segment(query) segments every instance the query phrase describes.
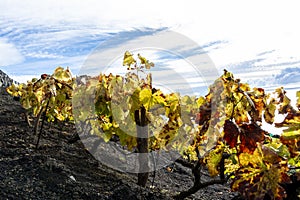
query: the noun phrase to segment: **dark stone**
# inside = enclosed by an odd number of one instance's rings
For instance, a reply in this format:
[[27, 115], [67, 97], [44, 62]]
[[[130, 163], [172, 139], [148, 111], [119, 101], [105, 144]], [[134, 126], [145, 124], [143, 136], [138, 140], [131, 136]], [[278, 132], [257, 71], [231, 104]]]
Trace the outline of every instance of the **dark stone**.
[[17, 84], [18, 84], [17, 82], [12, 79], [6, 74], [1, 70], [0, 71], [0, 87], [7, 87], [11, 85], [12, 83]]

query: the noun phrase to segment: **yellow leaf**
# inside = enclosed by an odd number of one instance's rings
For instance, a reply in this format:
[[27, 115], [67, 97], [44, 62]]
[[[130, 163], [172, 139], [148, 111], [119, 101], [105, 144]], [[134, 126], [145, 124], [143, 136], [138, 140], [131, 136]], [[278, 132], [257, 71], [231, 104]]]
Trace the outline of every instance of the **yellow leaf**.
[[211, 176], [217, 176], [219, 173], [219, 169], [218, 169], [220, 162], [222, 158], [222, 155], [224, 151], [224, 147], [223, 149], [219, 144], [218, 147], [215, 149], [209, 152], [208, 156], [205, 157], [204, 161], [207, 165], [208, 170]]
[[54, 78], [57, 80], [65, 82], [69, 82], [72, 81], [72, 75], [69, 69], [67, 68], [65, 71], [64, 68], [60, 67], [57, 67], [54, 72], [52, 76]]
[[124, 55], [123, 62], [123, 66], [126, 66], [131, 67], [129, 66], [133, 64], [137, 62], [136, 61], [133, 57], [133, 54], [132, 54], [128, 51], [126, 51]]
[[25, 99], [24, 98], [22, 102], [21, 102], [23, 107], [26, 109], [30, 109], [32, 107], [28, 97]]
[[141, 64], [145, 64], [148, 63], [148, 60], [140, 55], [139, 53], [138, 56], [139, 60], [140, 58]]
[[112, 133], [110, 132], [107, 132], [103, 133], [102, 137], [106, 143], [109, 142], [112, 136]]
[[154, 100], [155, 104], [164, 105], [166, 105], [165, 98], [163, 94], [160, 90], [157, 90], [153, 95]]
[[146, 63], [145, 65], [146, 69], [151, 69], [149, 68], [154, 67], [154, 63], [150, 62], [151, 63]]
[[22, 90], [22, 86], [20, 85], [19, 87], [14, 84], [12, 84], [12, 85], [6, 88], [6, 91], [11, 95], [16, 97], [19, 96], [19, 91]]
[[197, 99], [197, 107], [200, 108], [200, 107], [204, 102], [205, 104], [205, 98], [201, 96]]
[[153, 98], [152, 95], [152, 91], [150, 89], [146, 88], [145, 88], [141, 90], [139, 96], [140, 101], [144, 106], [147, 109], [145, 110], [149, 110], [154, 104]]
[[265, 111], [264, 114], [264, 118], [267, 123], [272, 124], [274, 122], [276, 107], [275, 103], [275, 99], [271, 99], [270, 103], [266, 105]]
[[240, 165], [243, 166], [248, 166], [250, 162], [251, 163], [255, 166], [262, 164], [263, 160], [262, 162], [262, 156], [260, 152], [259, 152], [257, 148], [253, 153], [254, 154], [245, 153], [241, 153], [239, 156]]
[[146, 70], [147, 69], [151, 69], [149, 68], [154, 67], [154, 63], [150, 62], [145, 58], [143, 57], [139, 54], [138, 53], [138, 57], [140, 60], [141, 64], [145, 65]]

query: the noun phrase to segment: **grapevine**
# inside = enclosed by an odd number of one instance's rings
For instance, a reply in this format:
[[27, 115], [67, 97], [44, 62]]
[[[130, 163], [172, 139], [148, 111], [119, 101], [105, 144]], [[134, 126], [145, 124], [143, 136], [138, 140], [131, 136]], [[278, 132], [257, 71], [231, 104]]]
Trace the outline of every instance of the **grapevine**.
[[[37, 135], [39, 125], [42, 114], [44, 113], [44, 118], [51, 122], [56, 121], [54, 120], [64, 121], [68, 120], [71, 121], [73, 120], [72, 109], [72, 102], [71, 102], [74, 85], [74, 79], [69, 69], [64, 69], [61, 67], [57, 67], [52, 75], [42, 74], [40, 79], [34, 78], [26, 84], [23, 83], [18, 85], [13, 84], [6, 89], [8, 93], [15, 97], [20, 98], [20, 102], [23, 107], [27, 110], [27, 116], [32, 114], [35, 118], [34, 129], [34, 134]], [[29, 125], [31, 126], [30, 120], [27, 120]], [[39, 135], [36, 147], [39, 141], [40, 135]], [[44, 121], [43, 119], [42, 126]]]
[[[107, 142], [113, 138], [117, 137], [121, 145], [127, 148], [129, 151], [136, 150], [140, 153], [145, 153], [157, 150], [177, 148], [182, 150], [187, 138], [183, 135], [177, 134], [183, 130], [188, 130], [188, 137], [193, 136], [191, 127], [192, 123], [190, 117], [194, 114], [189, 111], [193, 109], [196, 114], [197, 104], [188, 104], [184, 102], [196, 102], [189, 97], [185, 96], [182, 104], [179, 104], [181, 100], [179, 94], [173, 93], [164, 95], [161, 90], [152, 87], [152, 80], [151, 73], [145, 72], [155, 65], [150, 62], [138, 53], [139, 64], [133, 57], [132, 53], [126, 52], [124, 57], [123, 65], [127, 67], [128, 73], [123, 77], [116, 75], [108, 74], [110, 75], [101, 74], [97, 77], [90, 77], [85, 84], [77, 84], [73, 101], [75, 108], [81, 109], [74, 109], [74, 117], [81, 123], [80, 127], [83, 132], [89, 127], [90, 133], [97, 135]], [[143, 166], [141, 166], [144, 170], [148, 168], [147, 160], [145, 160]], [[139, 185], [146, 185], [145, 181]], [[89, 99], [90, 96], [94, 96], [94, 99]]]
[[[36, 134], [42, 116], [49, 121], [55, 121], [76, 120], [78, 131], [87, 136], [93, 135], [105, 142], [113, 141], [118, 143], [126, 150], [133, 153], [147, 153], [159, 150], [180, 152], [181, 158], [176, 161], [192, 169], [194, 177], [194, 184], [187, 190], [176, 194], [173, 198], [182, 199], [209, 185], [230, 182], [232, 191], [237, 191], [246, 199], [284, 199], [288, 197], [288, 186], [299, 181], [300, 173], [300, 92], [297, 92], [297, 103], [295, 108], [291, 105], [291, 101], [286, 95], [284, 88], [278, 88], [272, 93], [268, 93], [262, 88], [252, 88], [247, 84], [234, 77], [232, 73], [226, 70], [209, 88], [208, 94], [204, 97], [182, 96], [178, 93], [165, 94], [159, 89], [153, 87], [151, 69], [156, 66], [138, 53], [136, 57], [128, 51], [124, 53], [123, 66], [127, 68], [127, 72], [124, 76], [101, 73], [97, 76], [82, 76], [73, 78], [69, 69], [57, 68], [52, 75], [43, 74], [40, 79], [33, 79], [26, 84], [14, 85], [7, 88], [7, 92], [15, 97], [20, 97], [21, 104], [27, 111], [35, 117], [34, 130]], [[146, 187], [149, 167], [149, 157], [139, 156], [139, 167], [144, 169], [138, 176], [138, 184]], [[264, 122], [279, 128], [285, 128], [280, 136], [262, 128]], [[200, 175], [205, 167], [208, 171], [211, 177], [220, 177], [211, 181], [203, 182]], [[285, 119], [279, 123], [274, 123], [278, 114], [285, 115]], [[91, 152], [95, 147], [87, 147]]]
[[[177, 195], [176, 198], [183, 198], [206, 186], [231, 181], [232, 191], [239, 191], [246, 199], [262, 199], [268, 197], [272, 199], [282, 199], [286, 197], [285, 189], [282, 185], [291, 183], [290, 178], [291, 166], [298, 167], [298, 135], [299, 111], [295, 111], [291, 105], [289, 100], [282, 88], [277, 89], [272, 96], [265, 93], [264, 88], [252, 88], [247, 84], [235, 79], [232, 73], [227, 71], [210, 86], [208, 94], [204, 97], [192, 97], [186, 96], [182, 97], [177, 93], [164, 94], [158, 89], [152, 87], [152, 78], [150, 73], [145, 73], [144, 69], [149, 69], [155, 65], [139, 55], [140, 66], [131, 53], [125, 52], [123, 64], [129, 71], [125, 76], [101, 74], [97, 77], [90, 77], [86, 84], [77, 86], [79, 95], [74, 102], [76, 107], [83, 107], [83, 111], [75, 114], [79, 121], [89, 123], [91, 132], [99, 136], [107, 142], [116, 135], [121, 144], [129, 150], [134, 150], [138, 145], [138, 129], [137, 125], [141, 125], [141, 121], [137, 120], [143, 111], [145, 118], [142, 126], [147, 126], [148, 142], [146, 142], [147, 152], [162, 149], [179, 151], [184, 158], [190, 163], [184, 165], [191, 167], [194, 174], [194, 185], [188, 191], [184, 191]], [[279, 114], [287, 114], [285, 121], [275, 126], [290, 126], [279, 139], [261, 128], [262, 123], [274, 124], [274, 120], [276, 116], [275, 109], [279, 109]], [[201, 183], [201, 167], [207, 167], [212, 177], [220, 175], [220, 180]], [[85, 96], [95, 94], [95, 98], [91, 105], [85, 105]]]
[[[286, 185], [291, 184], [291, 172], [294, 167], [299, 166], [298, 160], [299, 150], [299, 111], [294, 110], [283, 88], [276, 89], [274, 93], [275, 97], [265, 93], [264, 89], [260, 88], [252, 88], [247, 84], [241, 83], [239, 79], [235, 79], [231, 73], [225, 70], [223, 75], [212, 85], [203, 105], [200, 108], [197, 117], [197, 121], [199, 124], [199, 139], [195, 140], [196, 151], [198, 155], [197, 164], [193, 167], [193, 171], [201, 170], [199, 166], [206, 166], [212, 176], [220, 175], [220, 180], [213, 181], [212, 184], [217, 183], [224, 183], [231, 178], [231, 187], [233, 191], [238, 191], [247, 199], [262, 199], [266, 198], [275, 199], [283, 199], [287, 197], [285, 189], [282, 185]], [[267, 123], [274, 124], [275, 113], [277, 107], [280, 114], [288, 114], [282, 123], [275, 124], [278, 127], [289, 126], [280, 137], [279, 139], [261, 128], [263, 119]], [[195, 192], [199, 189], [203, 187], [204, 183], [199, 182], [199, 178], [195, 178], [195, 182], [192, 188], [177, 195], [178, 198], [183, 198]], [[207, 137], [212, 137], [216, 138], [216, 144], [211, 151], [200, 153], [203, 149], [202, 143]], [[217, 139], [214, 133], [209, 131], [209, 125], [215, 127], [222, 126], [223, 131]], [[211, 114], [212, 106], [211, 99], [217, 94], [219, 105], [215, 107], [216, 111], [214, 115]], [[215, 116], [223, 119], [215, 123]], [[199, 172], [193, 174], [199, 177]], [[226, 180], [224, 173], [228, 175]], [[214, 91], [219, 88], [219, 92]], [[299, 109], [299, 100], [297, 106]], [[225, 163], [222, 159], [226, 159]], [[299, 92], [297, 94], [299, 98]]]

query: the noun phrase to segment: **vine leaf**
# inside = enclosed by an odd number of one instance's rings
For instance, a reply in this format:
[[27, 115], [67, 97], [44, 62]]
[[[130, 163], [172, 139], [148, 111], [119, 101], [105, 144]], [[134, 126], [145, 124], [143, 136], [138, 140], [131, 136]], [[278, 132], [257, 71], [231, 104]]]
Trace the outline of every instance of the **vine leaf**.
[[258, 126], [254, 124], [243, 124], [239, 126], [239, 129], [233, 122], [229, 120], [225, 120], [224, 131], [224, 139], [231, 148], [236, 147], [238, 143], [238, 140], [240, 140], [240, 152], [242, 152], [253, 153], [257, 146], [257, 143], [264, 141], [266, 132], [263, 130]]
[[251, 109], [250, 103], [249, 103], [247, 98], [245, 98], [243, 94], [239, 93], [236, 96], [236, 101], [238, 101], [238, 102], [234, 109], [234, 118], [236, 123], [238, 124], [247, 123], [249, 122], [248, 113]]
[[254, 105], [253, 106], [254, 109], [250, 110], [252, 111], [251, 114], [252, 119], [256, 121], [262, 121], [262, 115], [263, 111], [266, 106], [266, 98], [265, 92], [263, 88], [253, 88], [253, 91], [250, 97], [249, 101], [253, 101]]
[[299, 151], [300, 143], [300, 132], [298, 129], [298, 133], [296, 132], [286, 132], [281, 135], [280, 140], [282, 143], [288, 147], [290, 154], [291, 152], [291, 157], [293, 158], [300, 155]]
[[284, 188], [278, 184], [284, 182], [287, 178], [286, 172], [286, 168], [282, 167], [282, 168], [275, 165], [270, 165], [267, 170], [263, 170], [258, 167], [247, 167], [239, 169], [233, 183], [232, 188], [233, 191], [239, 191], [242, 195], [248, 199], [255, 200], [260, 200], [264, 199], [267, 194], [272, 199], [282, 199], [286, 198], [286, 194]]
[[129, 51], [126, 51], [124, 55], [123, 62], [123, 66], [127, 66], [129, 68], [132, 64], [136, 63], [136, 61], [133, 57], [133, 53], [132, 55]]
[[[68, 67], [65, 71], [63, 67], [57, 67], [54, 72], [52, 76], [55, 79], [59, 81], [65, 82], [68, 83], [72, 82], [72, 75]], [[42, 80], [44, 76], [45, 77], [44, 73], [42, 76]]]
[[141, 64], [145, 65], [146, 70], [147, 69], [151, 69], [149, 68], [154, 67], [154, 63], [150, 62], [144, 57], [143, 57], [139, 54], [138, 53], [138, 57], [140, 60]]
[[203, 125], [206, 121], [210, 120], [211, 116], [211, 111], [212, 113], [211, 109], [210, 104], [206, 103], [204, 103], [200, 106], [199, 113], [196, 114], [196, 117], [195, 122], [200, 125]]
[[263, 142], [265, 138], [265, 134], [266, 132], [260, 128], [260, 127], [255, 124], [242, 124], [240, 127], [241, 131], [240, 132], [240, 140], [241, 142], [240, 147], [240, 151], [242, 152], [253, 153], [257, 146], [257, 143]]
[[285, 159], [289, 158], [291, 157], [290, 152], [287, 146], [283, 144], [280, 140], [281, 139], [275, 138], [271, 138], [271, 141], [269, 143], [265, 144], [265, 146], [275, 151], [277, 155]]
[[11, 95], [15, 97], [18, 97], [22, 95], [22, 92], [21, 94], [20, 89], [21, 91], [24, 84], [21, 84], [17, 86], [14, 84], [12, 84], [12, 85], [6, 88], [6, 91]]
[[146, 88], [145, 88], [141, 90], [139, 94], [139, 99], [140, 101], [146, 109], [147, 111], [155, 104], [154, 100], [152, 96], [152, 91], [150, 89]]
[[264, 114], [264, 118], [267, 123], [272, 124], [274, 122], [275, 116], [276, 107], [275, 103], [275, 99], [273, 97], [268, 104], [266, 106]]
[[280, 162], [283, 160], [277, 154], [270, 149], [266, 147], [259, 146], [253, 153], [254, 154], [244, 153], [240, 154], [239, 158], [241, 167], [236, 173], [232, 183], [231, 187], [233, 191], [239, 191], [246, 199], [261, 200], [266, 198], [275, 199], [281, 200], [287, 197], [284, 188], [279, 184], [285, 183], [289, 183], [291, 182], [287, 174], [288, 168], [286, 162]]
[[279, 99], [279, 108], [278, 110], [279, 114], [283, 114], [288, 112], [288, 110], [290, 110], [292, 108], [290, 104], [291, 100], [286, 96], [286, 91], [281, 87], [282, 88], [277, 88], [275, 91], [276, 94], [277, 92], [277, 96]]
[[211, 150], [208, 154], [204, 159], [204, 163], [206, 163], [206, 165], [211, 176], [214, 177], [218, 175], [219, 173], [219, 169], [220, 161], [221, 161], [224, 150], [224, 148], [222, 148], [222, 145], [218, 145], [216, 149]]
[[224, 139], [231, 148], [235, 147], [237, 145], [238, 137], [240, 133], [237, 126], [231, 121], [230, 120], [226, 120], [224, 126]]

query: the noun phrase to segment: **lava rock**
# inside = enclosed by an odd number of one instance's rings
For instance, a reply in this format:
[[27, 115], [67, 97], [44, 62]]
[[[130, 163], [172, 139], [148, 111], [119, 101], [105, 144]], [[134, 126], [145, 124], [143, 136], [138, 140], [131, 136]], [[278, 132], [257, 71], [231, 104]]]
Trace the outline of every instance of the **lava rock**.
[[1, 70], [0, 71], [0, 87], [7, 87], [11, 85], [12, 83], [17, 84], [18, 84], [17, 82], [12, 79], [5, 73]]

